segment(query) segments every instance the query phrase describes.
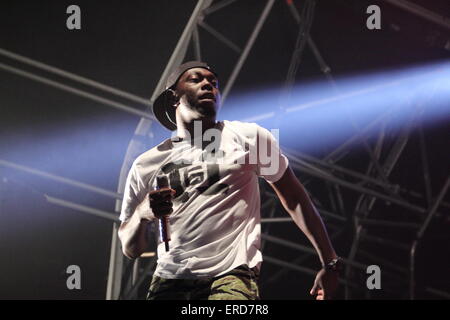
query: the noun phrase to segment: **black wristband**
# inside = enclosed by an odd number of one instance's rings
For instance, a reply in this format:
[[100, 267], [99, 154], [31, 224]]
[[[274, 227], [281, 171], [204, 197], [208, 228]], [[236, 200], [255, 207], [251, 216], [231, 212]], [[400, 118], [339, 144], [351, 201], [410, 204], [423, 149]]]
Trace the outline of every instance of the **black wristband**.
[[342, 269], [342, 259], [339, 257], [337, 257], [322, 267], [327, 271], [331, 271], [338, 272]]

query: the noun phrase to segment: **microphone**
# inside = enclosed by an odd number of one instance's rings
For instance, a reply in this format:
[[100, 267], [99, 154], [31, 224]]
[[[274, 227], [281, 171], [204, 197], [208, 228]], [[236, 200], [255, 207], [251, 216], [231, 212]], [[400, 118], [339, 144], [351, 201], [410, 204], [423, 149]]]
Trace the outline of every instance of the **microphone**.
[[[170, 228], [169, 230], [170, 224], [169, 215], [163, 215], [159, 220], [159, 226], [160, 238], [165, 244], [165, 249], [167, 253], [169, 250], [170, 232]], [[169, 182], [167, 177], [165, 176], [159, 176], [156, 178], [157, 182], [157, 189], [166, 188], [164, 187], [169, 187]]]

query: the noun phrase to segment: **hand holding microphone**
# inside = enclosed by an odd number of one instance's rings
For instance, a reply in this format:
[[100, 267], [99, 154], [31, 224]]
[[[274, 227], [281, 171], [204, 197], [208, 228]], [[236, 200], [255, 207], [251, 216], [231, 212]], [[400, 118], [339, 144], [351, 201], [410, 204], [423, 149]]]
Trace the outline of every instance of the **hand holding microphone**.
[[157, 179], [157, 189], [149, 192], [149, 197], [150, 207], [154, 213], [155, 217], [159, 219], [160, 240], [165, 243], [165, 247], [166, 251], [169, 251], [170, 232], [169, 225], [170, 227], [169, 215], [173, 212], [172, 205], [173, 207], [172, 200], [175, 194], [175, 190], [170, 188], [168, 180], [166, 176], [158, 176]]

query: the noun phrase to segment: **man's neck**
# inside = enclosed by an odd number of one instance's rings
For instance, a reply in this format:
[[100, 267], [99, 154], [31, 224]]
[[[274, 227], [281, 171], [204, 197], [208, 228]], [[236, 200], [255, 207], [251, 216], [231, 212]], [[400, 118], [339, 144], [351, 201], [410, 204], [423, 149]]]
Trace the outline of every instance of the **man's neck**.
[[177, 136], [185, 140], [191, 140], [191, 143], [194, 143], [195, 140], [202, 138], [204, 134], [207, 130], [216, 127], [216, 119], [207, 119], [197, 120], [199, 119], [189, 122], [177, 121]]

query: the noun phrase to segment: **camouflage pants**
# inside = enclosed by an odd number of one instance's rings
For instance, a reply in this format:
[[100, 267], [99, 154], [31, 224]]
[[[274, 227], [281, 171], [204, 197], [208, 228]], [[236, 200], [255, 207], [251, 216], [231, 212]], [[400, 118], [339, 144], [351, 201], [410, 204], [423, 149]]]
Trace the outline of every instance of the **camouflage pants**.
[[188, 279], [165, 279], [157, 276], [153, 276], [147, 296], [147, 300], [259, 300], [258, 281], [259, 274], [256, 268], [250, 269], [247, 265], [242, 265], [221, 276], [210, 278]]

